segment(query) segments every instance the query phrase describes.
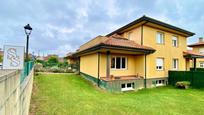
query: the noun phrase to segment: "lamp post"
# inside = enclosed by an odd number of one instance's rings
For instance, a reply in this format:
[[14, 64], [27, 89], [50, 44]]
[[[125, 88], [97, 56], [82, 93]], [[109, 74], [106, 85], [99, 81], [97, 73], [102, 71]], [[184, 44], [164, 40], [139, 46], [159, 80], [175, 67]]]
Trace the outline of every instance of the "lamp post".
[[26, 26], [24, 26], [25, 33], [27, 37], [26, 48], [26, 61], [28, 61], [28, 55], [29, 41], [29, 36], [31, 33], [32, 29], [28, 23]]
[[[26, 26], [24, 26], [25, 33], [27, 37], [26, 48], [26, 62], [29, 62], [28, 61], [28, 55], [29, 41], [29, 36], [31, 33], [32, 29], [28, 23]], [[28, 63], [27, 64], [27, 76], [29, 72], [28, 67], [29, 66]]]

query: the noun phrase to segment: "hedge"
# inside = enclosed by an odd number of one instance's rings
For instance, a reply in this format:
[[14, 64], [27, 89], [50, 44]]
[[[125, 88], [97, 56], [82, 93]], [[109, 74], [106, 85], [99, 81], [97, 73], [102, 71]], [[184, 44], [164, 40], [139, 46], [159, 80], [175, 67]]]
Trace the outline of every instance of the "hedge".
[[174, 85], [175, 87], [176, 82], [181, 81], [188, 81], [190, 82], [192, 87], [199, 88], [204, 88], [204, 71], [169, 71], [169, 76], [168, 81], [170, 85]]

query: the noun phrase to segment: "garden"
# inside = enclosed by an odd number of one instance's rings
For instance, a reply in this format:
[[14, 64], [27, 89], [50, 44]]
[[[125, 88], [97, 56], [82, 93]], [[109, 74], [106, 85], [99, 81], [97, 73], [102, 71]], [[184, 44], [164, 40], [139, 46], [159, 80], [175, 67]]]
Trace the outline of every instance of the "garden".
[[204, 89], [195, 89], [191, 88], [185, 89], [179, 89], [172, 86], [168, 86], [156, 88], [148, 89], [143, 89], [138, 91], [134, 91], [121, 93], [116, 93], [108, 92], [102, 89], [101, 89], [77, 75], [69, 73], [40, 73], [34, 77], [34, 84], [30, 110], [30, 115], [74, 115], [72, 114], [81, 115], [90, 115], [94, 114], [101, 115], [159, 115], [174, 114], [183, 115], [181, 114], [190, 115], [203, 115], [204, 111]]
[[52, 56], [50, 57], [46, 60], [36, 60], [35, 63], [36, 63], [35, 67], [35, 71], [38, 72], [46, 72], [61, 73], [71, 73], [76, 71], [76, 69], [74, 69], [73, 65], [69, 64], [68, 63], [65, 59], [63, 62], [58, 60], [59, 59], [55, 56]]

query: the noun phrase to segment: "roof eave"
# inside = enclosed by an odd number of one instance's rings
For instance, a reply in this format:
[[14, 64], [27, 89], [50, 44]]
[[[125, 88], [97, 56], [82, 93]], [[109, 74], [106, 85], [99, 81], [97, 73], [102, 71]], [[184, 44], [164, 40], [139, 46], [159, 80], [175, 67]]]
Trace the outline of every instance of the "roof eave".
[[173, 26], [169, 24], [162, 22], [158, 20], [156, 20], [152, 18], [144, 16], [140, 18], [122, 27], [106, 35], [106, 36], [110, 36], [116, 33], [118, 33], [123, 30], [128, 28], [129, 27], [133, 26], [134, 25], [143, 21], [152, 23], [160, 25], [165, 27], [168, 28], [178, 31], [184, 33], [188, 35], [188, 37], [195, 35], [195, 33], [182, 29], [175, 26]]
[[72, 55], [77, 56], [87, 53], [98, 50], [103, 49], [109, 49], [112, 50], [110, 49], [114, 50], [112, 49], [117, 50], [132, 51], [133, 52], [143, 52], [145, 54], [150, 54], [155, 52], [157, 50], [153, 49], [148, 49], [136, 48], [128, 47], [120, 46], [110, 45], [104, 44], [101, 44], [97, 45], [93, 47], [87, 49], [79, 52], [77, 52], [74, 54]]

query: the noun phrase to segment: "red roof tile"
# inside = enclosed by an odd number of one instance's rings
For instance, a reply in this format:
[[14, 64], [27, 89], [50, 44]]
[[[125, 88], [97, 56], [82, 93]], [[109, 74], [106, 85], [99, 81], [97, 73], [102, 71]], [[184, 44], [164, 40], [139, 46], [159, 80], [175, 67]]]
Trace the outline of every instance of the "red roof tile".
[[193, 55], [200, 56], [204, 56], [203, 54], [193, 52], [192, 50], [186, 50], [188, 51], [184, 51], [183, 54], [186, 55]]
[[104, 45], [117, 46], [131, 48], [141, 49], [148, 50], [155, 50], [152, 48], [147, 46], [141, 45], [131, 40], [126, 39], [128, 38], [123, 38], [122, 36], [115, 34], [109, 37], [105, 36], [98, 36], [85, 44], [81, 46], [77, 52], [79, 52], [93, 47], [100, 44]]
[[112, 35], [114, 36], [110, 36], [109, 39], [108, 39], [102, 42], [107, 45], [118, 46], [127, 47], [140, 49], [155, 50], [153, 48], [141, 45], [131, 40], [125, 39], [127, 38], [121, 38], [123, 37], [116, 35]]
[[204, 47], [204, 42], [200, 42], [196, 43], [188, 45], [188, 47], [201, 46], [203, 45]]

